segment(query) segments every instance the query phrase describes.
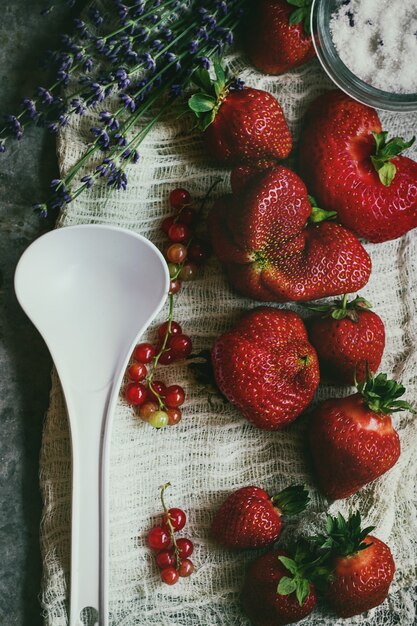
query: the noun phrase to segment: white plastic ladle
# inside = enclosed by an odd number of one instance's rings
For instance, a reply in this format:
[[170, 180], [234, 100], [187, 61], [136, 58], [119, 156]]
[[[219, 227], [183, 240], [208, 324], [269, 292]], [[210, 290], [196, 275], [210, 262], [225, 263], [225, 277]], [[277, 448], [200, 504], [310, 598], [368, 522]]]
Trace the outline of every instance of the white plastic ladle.
[[126, 366], [135, 343], [162, 307], [169, 288], [169, 277], [166, 263], [157, 248], [145, 238], [129, 230], [101, 225], [80, 225], [58, 229], [39, 238], [24, 252], [17, 266], [15, 277], [15, 290], [19, 303], [45, 340], [55, 364], [64, 392], [70, 422], [73, 467], [72, 484], [72, 532], [71, 555], [70, 626], [84, 626], [81, 614], [86, 606], [101, 626], [108, 626], [108, 453], [110, 434], [110, 421]]

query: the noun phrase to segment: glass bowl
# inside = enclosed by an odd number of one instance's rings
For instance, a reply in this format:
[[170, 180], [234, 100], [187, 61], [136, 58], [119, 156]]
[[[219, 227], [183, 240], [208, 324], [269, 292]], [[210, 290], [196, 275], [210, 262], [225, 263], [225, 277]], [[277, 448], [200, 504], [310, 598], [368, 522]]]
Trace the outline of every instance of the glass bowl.
[[337, 86], [351, 97], [369, 106], [384, 110], [402, 112], [417, 111], [417, 93], [398, 94], [381, 90], [361, 80], [341, 61], [333, 42], [330, 30], [330, 20], [332, 15], [341, 5], [343, 0], [313, 0], [311, 19], [312, 31], [315, 34], [313, 38], [314, 45], [319, 61], [328, 75]]

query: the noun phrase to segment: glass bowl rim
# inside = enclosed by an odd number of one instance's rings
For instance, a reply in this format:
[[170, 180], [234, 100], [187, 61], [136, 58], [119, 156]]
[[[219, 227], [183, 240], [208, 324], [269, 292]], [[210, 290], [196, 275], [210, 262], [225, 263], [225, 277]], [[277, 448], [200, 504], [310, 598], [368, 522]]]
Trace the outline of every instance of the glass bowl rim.
[[366, 105], [388, 111], [405, 112], [417, 111], [417, 93], [400, 94], [381, 90], [365, 82], [356, 76], [343, 62], [338, 55], [330, 33], [330, 29], [325, 29], [324, 11], [331, 0], [313, 0], [311, 12], [311, 32], [314, 33], [312, 39], [317, 56], [323, 68], [332, 81], [343, 91], [353, 98]]

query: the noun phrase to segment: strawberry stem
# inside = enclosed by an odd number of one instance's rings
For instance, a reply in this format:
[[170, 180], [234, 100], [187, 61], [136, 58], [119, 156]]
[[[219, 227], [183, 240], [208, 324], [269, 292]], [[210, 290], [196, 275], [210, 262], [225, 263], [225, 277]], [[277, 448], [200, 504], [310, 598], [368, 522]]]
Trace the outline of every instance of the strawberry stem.
[[375, 527], [371, 526], [362, 529], [361, 517], [359, 512], [352, 513], [350, 510], [347, 521], [339, 512], [337, 517], [327, 516], [326, 525], [326, 533], [317, 535], [312, 539], [323, 549], [329, 551], [329, 555], [334, 556], [351, 556], [371, 546], [371, 543], [365, 543], [364, 540]]
[[407, 402], [399, 399], [404, 394], [406, 390], [404, 386], [394, 380], [389, 380], [386, 373], [381, 373], [375, 376], [369, 371], [368, 364], [366, 364], [366, 376], [364, 380], [359, 383], [355, 380], [356, 386], [364, 401], [371, 411], [381, 414], [389, 414], [405, 410], [411, 411], [413, 413], [417, 412], [415, 408]]
[[348, 294], [344, 294], [343, 299], [337, 299], [330, 303], [321, 305], [320, 304], [308, 303], [305, 305], [309, 310], [320, 313], [323, 313], [323, 317], [331, 316], [333, 319], [340, 320], [347, 318], [354, 322], [358, 322], [359, 318], [358, 311], [364, 310], [368, 310], [372, 307], [371, 303], [358, 295], [353, 301], [348, 302]]
[[[188, 101], [188, 106], [196, 116], [198, 121], [197, 125], [202, 131], [206, 130], [214, 120], [220, 107], [236, 80], [235, 78], [228, 78], [227, 73], [224, 69], [219, 59], [213, 61], [215, 76], [213, 80], [208, 70], [204, 68], [199, 68], [195, 70], [192, 76], [192, 81], [200, 90], [191, 96]], [[243, 83], [239, 86], [242, 87]]]
[[402, 152], [412, 146], [415, 140], [414, 135], [408, 143], [400, 137], [394, 137], [387, 142], [388, 132], [383, 130], [381, 133], [371, 132], [375, 140], [376, 148], [375, 154], [371, 156], [371, 160], [382, 184], [387, 187], [391, 184], [396, 174], [396, 165], [392, 160]]
[[310, 500], [309, 493], [307, 489], [302, 485], [293, 485], [286, 488], [271, 498], [272, 503], [276, 506], [283, 515], [295, 515], [305, 510]]
[[303, 28], [307, 35], [311, 35], [311, 18], [312, 0], [287, 0], [287, 3], [293, 6], [297, 7], [291, 14], [289, 18], [289, 25], [296, 25], [303, 21]]

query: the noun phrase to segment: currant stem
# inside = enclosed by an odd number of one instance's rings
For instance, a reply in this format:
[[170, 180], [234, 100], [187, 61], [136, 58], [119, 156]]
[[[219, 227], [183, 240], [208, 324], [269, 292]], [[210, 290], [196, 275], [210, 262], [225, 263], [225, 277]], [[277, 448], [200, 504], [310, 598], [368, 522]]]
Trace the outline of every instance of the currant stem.
[[176, 569], [178, 570], [181, 564], [181, 558], [180, 560], [179, 549], [175, 537], [175, 532], [171, 522], [169, 514], [164, 499], [164, 494], [167, 488], [171, 487], [171, 483], [169, 482], [164, 485], [160, 487], [161, 493], [160, 492], [161, 501], [164, 512], [166, 515], [166, 523], [168, 527], [173, 545], [176, 562]]

